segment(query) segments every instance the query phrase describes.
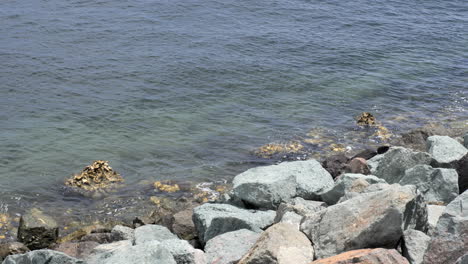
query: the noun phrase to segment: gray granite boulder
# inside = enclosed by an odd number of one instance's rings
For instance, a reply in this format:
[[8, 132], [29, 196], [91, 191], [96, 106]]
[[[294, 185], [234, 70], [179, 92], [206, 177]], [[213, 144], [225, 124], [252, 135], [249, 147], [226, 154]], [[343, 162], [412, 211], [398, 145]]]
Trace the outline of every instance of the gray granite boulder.
[[444, 166], [444, 164], [449, 164], [455, 162], [459, 160], [468, 153], [468, 149], [466, 148], [456, 140], [450, 137], [446, 136], [432, 136], [427, 139], [427, 146], [428, 152], [432, 155], [435, 164]]
[[386, 183], [385, 180], [379, 178], [375, 176], [371, 175], [355, 174], [348, 173], [341, 175], [335, 183], [332, 189], [325, 193], [321, 196], [323, 201], [330, 205], [336, 204], [340, 199], [348, 193], [360, 193], [370, 185], [380, 183]]
[[305, 200], [299, 197], [295, 197], [291, 202], [287, 203], [281, 203], [276, 212], [275, 223], [284, 222], [291, 224], [299, 229], [300, 224], [302, 219], [305, 215], [313, 213], [321, 210], [327, 207], [326, 203], [322, 202], [315, 201]]
[[160, 243], [158, 247], [163, 247], [169, 251], [177, 264], [203, 264], [205, 263], [203, 251], [193, 248], [186, 240], [174, 239], [168, 239], [170, 240], [165, 240]]
[[169, 264], [177, 264], [172, 255], [171, 252], [164, 247], [160, 246], [160, 242], [154, 240], [152, 241], [146, 241], [145, 243], [136, 245], [135, 246], [129, 245], [122, 245], [116, 248], [114, 248], [108, 251], [104, 251], [100, 249], [99, 253], [92, 254], [85, 260], [90, 264], [127, 264], [131, 263], [146, 264], [160, 263]]
[[260, 234], [246, 229], [242, 229], [236, 231], [228, 232], [215, 237], [209, 240], [206, 244], [204, 248], [206, 255], [207, 263], [228, 264], [236, 264], [248, 251], [255, 243], [260, 236]]
[[213, 204], [207, 203], [194, 208], [193, 219], [200, 241], [204, 243], [212, 238], [227, 232], [243, 229], [247, 229], [256, 232], [260, 232], [264, 229], [273, 224], [276, 213], [273, 211], [260, 211], [243, 209], [227, 204]]
[[308, 264], [314, 260], [314, 250], [311, 243], [305, 235], [294, 227], [286, 223], [279, 223], [270, 227], [265, 231], [261, 235], [254, 245], [242, 258], [237, 264], [255, 264], [259, 263], [278, 264]]
[[12, 255], [8, 256], [3, 262], [2, 264], [86, 264], [86, 262], [69, 256], [61, 252], [50, 250], [37, 250], [29, 252], [24, 254]]
[[428, 246], [430, 241], [430, 237], [424, 233], [417, 230], [409, 229], [404, 231], [403, 236], [403, 242], [401, 247], [402, 249], [402, 255], [407, 258], [410, 264], [419, 264], [423, 263], [423, 259]]
[[385, 180], [388, 184], [398, 183], [404, 175], [406, 170], [420, 164], [427, 165], [431, 163], [432, 158], [428, 153], [422, 152], [417, 152], [401, 147], [391, 147], [387, 152], [381, 155], [378, 155], [368, 161], [368, 165], [370, 166], [372, 175], [374, 175]]
[[30, 210], [25, 214], [21, 216], [20, 222], [18, 230], [18, 241], [21, 242], [31, 250], [46, 248], [57, 241], [59, 230], [58, 226], [55, 220], [41, 211], [35, 208]]
[[175, 234], [171, 233], [169, 229], [163, 226], [159, 225], [145, 225], [139, 227], [135, 229], [134, 233], [135, 237], [135, 243], [136, 245], [146, 243], [144, 242], [151, 241], [163, 241], [169, 239], [177, 239], [177, 236]]
[[445, 210], [446, 206], [440, 205], [433, 205], [429, 204], [428, 206], [427, 204], [428, 218], [429, 232], [427, 233], [431, 234], [435, 229], [437, 225], [438, 220]]
[[405, 174], [398, 184], [403, 185], [415, 185], [423, 194], [427, 202], [443, 202], [447, 204], [458, 196], [458, 175], [455, 169], [449, 169], [437, 168], [435, 169], [428, 165], [418, 165], [405, 171]]
[[311, 200], [319, 198], [321, 194], [329, 190], [333, 185], [333, 180], [330, 174], [315, 160], [286, 162], [276, 165], [252, 168], [236, 176], [233, 181], [233, 195], [248, 205], [252, 207], [271, 209], [276, 209], [281, 202], [287, 202], [296, 197], [300, 197]]
[[434, 231], [427, 251], [424, 258], [424, 263], [436, 264], [449, 263], [454, 263], [462, 256], [468, 252], [468, 191], [465, 191], [449, 204], [440, 218]]
[[111, 233], [113, 241], [127, 240], [134, 241], [135, 239], [134, 229], [125, 226], [119, 225], [117, 225], [112, 228]]
[[329, 257], [349, 250], [376, 247], [395, 247], [402, 236], [403, 231], [410, 228], [423, 231], [427, 231], [427, 213], [426, 204], [423, 197], [417, 190], [415, 186], [407, 186], [391, 185], [386, 190], [362, 194], [348, 200], [329, 207], [316, 213], [306, 216], [301, 225], [301, 229], [309, 238], [313, 242], [317, 258]]

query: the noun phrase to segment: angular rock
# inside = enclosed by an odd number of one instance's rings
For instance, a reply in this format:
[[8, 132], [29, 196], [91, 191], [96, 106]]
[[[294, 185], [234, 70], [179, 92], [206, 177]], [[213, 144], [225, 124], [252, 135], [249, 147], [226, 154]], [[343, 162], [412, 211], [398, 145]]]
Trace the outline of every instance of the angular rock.
[[56, 221], [39, 210], [34, 208], [29, 211], [25, 214], [21, 216], [20, 222], [18, 230], [18, 241], [24, 243], [28, 248], [32, 250], [46, 248], [57, 241], [59, 229]]
[[333, 186], [333, 180], [330, 174], [315, 160], [305, 160], [307, 161], [284, 162], [280, 164], [269, 166], [252, 168], [236, 176], [233, 181], [233, 195], [237, 197], [249, 206], [256, 208], [276, 209], [281, 202], [286, 202], [297, 196], [306, 199], [317, 199], [324, 192]]
[[435, 162], [435, 164], [439, 165], [448, 164], [459, 160], [468, 153], [468, 149], [467, 149], [461, 144], [456, 140], [450, 137], [446, 136], [430, 136], [427, 140], [427, 147], [428, 151], [432, 156]]
[[417, 165], [410, 169], [406, 170], [404, 175], [398, 184], [405, 185], [415, 185], [423, 194], [427, 202], [443, 202], [447, 204], [458, 196], [458, 175], [455, 169], [445, 169], [439, 168], [435, 169], [428, 165]]
[[159, 242], [170, 239], [177, 239], [177, 236], [172, 233], [171, 233], [169, 229], [163, 226], [157, 225], [146, 225], [139, 227], [134, 230], [135, 240], [135, 245], [144, 244], [145, 242], [152, 241], [159, 241]]
[[403, 256], [412, 264], [419, 264], [423, 263], [423, 258], [428, 246], [430, 241], [430, 237], [423, 232], [411, 229], [409, 229], [404, 231], [403, 237], [402, 250]]
[[457, 170], [458, 176], [459, 193], [463, 193], [464, 191], [468, 189], [468, 154], [462, 158], [455, 163], [453, 167]]
[[127, 264], [131, 263], [146, 264], [160, 263], [169, 264], [177, 264], [174, 259], [171, 253], [164, 247], [160, 246], [160, 242], [155, 240], [151, 241], [146, 241], [145, 243], [132, 246], [121, 246], [116, 249], [111, 250], [94, 254], [90, 256], [86, 259], [88, 264]]
[[351, 160], [358, 158], [363, 158], [361, 159], [367, 160], [372, 158], [378, 154], [376, 150], [374, 149], [365, 149], [352, 157]]
[[59, 244], [53, 248], [53, 250], [61, 252], [69, 256], [76, 258], [83, 259], [89, 255], [91, 254], [95, 247], [99, 246], [100, 244], [96, 242], [92, 241], [87, 241], [83, 242], [67, 242]]
[[426, 205], [423, 197], [417, 190], [415, 186], [407, 186], [391, 185], [385, 190], [359, 195], [351, 199], [305, 217], [301, 225], [301, 229], [313, 242], [317, 258], [329, 257], [349, 250], [373, 247], [395, 247], [403, 234], [403, 231], [410, 228], [423, 231], [427, 231], [427, 214]]
[[323, 259], [317, 260], [309, 264], [409, 264], [409, 262], [394, 249], [374, 248], [376, 249], [362, 249], [345, 252], [338, 255]]
[[228, 264], [236, 264], [248, 251], [255, 243], [260, 236], [260, 234], [246, 229], [242, 229], [236, 231], [228, 232], [215, 237], [209, 240], [206, 244], [204, 250], [205, 250], [207, 263]]
[[272, 224], [276, 214], [274, 211], [259, 211], [242, 209], [226, 204], [211, 204], [207, 203], [195, 208], [194, 209], [193, 220], [200, 240], [203, 244], [212, 238], [227, 232], [243, 229], [247, 229], [256, 232], [260, 232]]
[[91, 253], [95, 255], [96, 255], [100, 254], [108, 252], [107, 253], [111, 252], [115, 250], [119, 250], [121, 248], [131, 248], [129, 247], [133, 246], [133, 242], [130, 240], [121, 240], [119, 241], [107, 244], [101, 244], [97, 246], [93, 249]]
[[457, 260], [455, 264], [468, 264], [468, 253], [462, 256]]
[[35, 264], [86, 264], [86, 262], [66, 255], [64, 253], [51, 250], [36, 250], [34, 251], [28, 252], [24, 254], [15, 255], [11, 255], [6, 258], [2, 264], [30, 264], [28, 263]]
[[348, 164], [345, 171], [347, 173], [361, 174], [365, 175], [369, 175], [370, 173], [370, 169], [368, 165], [366, 160], [362, 158], [353, 158]]
[[427, 205], [428, 216], [429, 232], [430, 234], [436, 228], [438, 220], [445, 210], [446, 206], [440, 205], [434, 205], [428, 204], [430, 205]]
[[328, 204], [328, 205], [332, 205], [337, 203], [340, 199], [342, 197], [350, 193], [360, 193], [364, 191], [367, 187], [373, 184], [382, 183], [386, 183], [385, 180], [376, 177], [371, 175], [355, 174], [348, 173], [341, 175], [335, 183], [332, 189], [322, 195], [322, 200]]
[[468, 133], [465, 133], [465, 135], [463, 137], [464, 141], [463, 139], [464, 144], [463, 142], [464, 147], [468, 149]]
[[409, 132], [402, 134], [402, 140], [401, 145], [409, 146], [413, 149], [424, 151], [426, 150], [426, 142], [427, 138], [431, 136], [438, 135], [444, 136], [449, 135], [450, 131], [442, 125], [436, 124], [429, 124], [419, 128], [415, 129]]
[[299, 231], [292, 226], [286, 223], [279, 223], [270, 227], [264, 232], [261, 235], [252, 248], [242, 258], [237, 264], [254, 264], [258, 263], [281, 264], [308, 264], [314, 259], [314, 250], [311, 243], [304, 234]]
[[181, 238], [187, 240], [189, 240], [195, 238], [196, 233], [195, 226], [192, 219], [193, 213], [193, 208], [188, 208], [186, 209], [181, 211], [173, 215], [174, 220], [172, 226], [172, 231]]
[[433, 264], [454, 263], [462, 256], [468, 252], [468, 191], [466, 191], [460, 195], [449, 204], [447, 206], [441, 217], [440, 217], [435, 230], [432, 235], [429, 246], [424, 258], [424, 262]]
[[325, 159], [322, 163], [323, 168], [328, 171], [333, 178], [335, 178], [342, 174], [345, 170], [346, 169], [346, 165], [349, 161], [350, 160], [346, 155], [342, 154], [335, 154], [337, 155], [332, 155], [326, 158]]
[[298, 197], [293, 199], [290, 203], [282, 203], [278, 208], [274, 222], [277, 223], [281, 222], [285, 222], [291, 224], [299, 229], [300, 224], [302, 219], [305, 215], [313, 213], [322, 210], [328, 206], [323, 202], [305, 200]]
[[127, 240], [134, 241], [135, 239], [134, 229], [125, 226], [119, 225], [117, 225], [113, 227], [111, 231], [112, 240], [114, 241]]
[[24, 244], [17, 242], [5, 242], [0, 244], [0, 261], [1, 261], [6, 257], [9, 255], [22, 254], [28, 252], [29, 252], [29, 250]]
[[374, 175], [385, 180], [388, 184], [398, 183], [404, 175], [406, 170], [420, 164], [426, 165], [430, 164], [432, 158], [428, 153], [422, 152], [415, 152], [409, 149], [401, 147], [392, 147], [384, 154], [375, 156], [375, 157], [368, 161], [368, 165], [370, 166], [372, 175]]
[[205, 255], [202, 251], [198, 249], [194, 249], [187, 241], [178, 239], [168, 239], [170, 240], [165, 240], [160, 243], [159, 247], [163, 247], [169, 251], [177, 264], [197, 264], [197, 250], [198, 254]]

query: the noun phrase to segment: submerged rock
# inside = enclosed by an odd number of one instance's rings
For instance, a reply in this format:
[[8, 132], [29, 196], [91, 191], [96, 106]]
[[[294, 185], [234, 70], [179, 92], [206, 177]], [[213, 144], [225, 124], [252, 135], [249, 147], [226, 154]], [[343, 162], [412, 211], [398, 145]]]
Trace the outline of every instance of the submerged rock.
[[271, 209], [276, 209], [280, 203], [289, 201], [294, 197], [301, 197], [305, 199], [319, 199], [321, 194], [329, 190], [333, 185], [333, 180], [330, 174], [315, 160], [309, 160], [305, 161], [285, 162], [276, 165], [252, 168], [236, 176], [233, 182], [233, 195], [240, 199], [245, 203], [253, 207]]
[[301, 229], [314, 244], [315, 251], [318, 258], [329, 257], [349, 250], [373, 247], [395, 247], [403, 234], [403, 231], [410, 228], [423, 231], [427, 231], [427, 211], [424, 199], [414, 186], [405, 186], [393, 185], [384, 190], [363, 194], [305, 217], [301, 225]]
[[356, 117], [356, 121], [358, 125], [363, 126], [371, 126], [376, 125], [376, 120], [375, 118], [371, 113], [367, 112], [363, 112], [358, 116]]
[[374, 248], [376, 249], [362, 249], [350, 251], [334, 256], [322, 259], [317, 260], [309, 264], [409, 264], [409, 262], [394, 249]]
[[28, 248], [32, 250], [46, 248], [57, 241], [58, 238], [59, 228], [56, 221], [51, 217], [46, 215], [41, 211], [35, 208], [30, 210], [25, 214], [21, 216], [20, 222], [18, 230], [18, 241], [24, 243]]
[[424, 258], [424, 263], [437, 264], [455, 263], [459, 258], [468, 252], [468, 191], [465, 191], [450, 203], [447, 206], [444, 212], [438, 221], [436, 228], [433, 233], [429, 246]]
[[314, 260], [314, 250], [311, 243], [304, 234], [292, 226], [286, 223], [279, 223], [270, 227], [265, 231], [261, 235], [252, 248], [242, 258], [237, 264], [254, 264], [258, 263], [281, 264], [307, 264]]
[[102, 191], [107, 189], [116, 187], [120, 183], [124, 181], [121, 175], [116, 172], [109, 166], [108, 161], [96, 160], [91, 165], [87, 166], [83, 169], [81, 173], [75, 175], [71, 178], [65, 181], [65, 185], [74, 188], [74, 190], [87, 196], [98, 197], [104, 194]]
[[194, 208], [193, 220], [200, 240], [203, 244], [212, 238], [227, 232], [243, 229], [247, 229], [256, 232], [260, 232], [272, 224], [275, 217], [275, 211], [259, 211], [242, 209], [231, 205], [223, 204], [205, 204], [198, 207]]

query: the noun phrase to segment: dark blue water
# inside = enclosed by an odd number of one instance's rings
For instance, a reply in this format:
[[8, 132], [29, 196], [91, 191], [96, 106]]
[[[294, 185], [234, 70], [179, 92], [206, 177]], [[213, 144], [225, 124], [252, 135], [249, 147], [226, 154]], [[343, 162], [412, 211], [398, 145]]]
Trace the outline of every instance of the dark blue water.
[[237, 173], [249, 167], [253, 158], [249, 151], [263, 144], [306, 134], [310, 129], [321, 127], [339, 134], [354, 128], [353, 117], [363, 111], [373, 112], [385, 124], [399, 116], [409, 117], [409, 121], [392, 123], [393, 129], [408, 129], [429, 120], [466, 120], [468, 115], [468, 6], [465, 0], [439, 1], [432, 0], [418, 1], [317, 1], [295, 0], [270, 1], [182, 0], [160, 1], [138, 0], [129, 1], [45, 0], [25, 1], [3, 0], [0, 4], [0, 191], [0, 199], [11, 200], [12, 194], [30, 200], [41, 197], [56, 206], [63, 199], [58, 189], [65, 179], [96, 159], [105, 159], [133, 185], [142, 180], [173, 179], [199, 181], [229, 180]]

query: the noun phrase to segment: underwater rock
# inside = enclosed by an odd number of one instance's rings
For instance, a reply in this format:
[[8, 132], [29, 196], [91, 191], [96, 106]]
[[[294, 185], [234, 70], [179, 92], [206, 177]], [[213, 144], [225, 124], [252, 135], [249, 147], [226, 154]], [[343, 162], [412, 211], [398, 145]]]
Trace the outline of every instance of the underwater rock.
[[87, 166], [83, 169], [81, 173], [74, 175], [71, 179], [66, 180], [65, 185], [70, 187], [74, 187], [79, 192], [87, 196], [96, 197], [100, 195], [99, 190], [103, 190], [111, 188], [116, 187], [118, 183], [122, 183], [124, 181], [121, 175], [116, 172], [109, 166], [108, 161], [96, 160], [91, 165]]
[[374, 116], [370, 113], [368, 112], [364, 112], [357, 116], [356, 119], [358, 121], [356, 121], [358, 125], [363, 126], [372, 126], [376, 124], [376, 120]]
[[253, 151], [253, 154], [261, 158], [271, 159], [280, 155], [291, 154], [296, 154], [301, 153], [301, 152], [304, 148], [304, 147], [300, 142], [294, 141], [289, 141], [291, 142], [281, 143], [270, 143], [262, 146]]

